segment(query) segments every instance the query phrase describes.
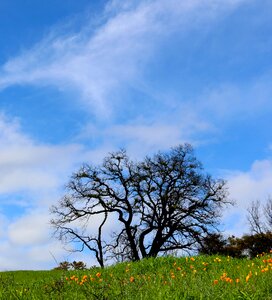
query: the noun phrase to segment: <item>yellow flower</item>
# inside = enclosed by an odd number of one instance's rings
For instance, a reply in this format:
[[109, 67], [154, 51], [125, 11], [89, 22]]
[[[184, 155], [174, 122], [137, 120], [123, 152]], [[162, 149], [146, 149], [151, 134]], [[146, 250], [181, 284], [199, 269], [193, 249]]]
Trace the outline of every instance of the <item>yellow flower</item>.
[[246, 277], [246, 281], [247, 283], [252, 276], [252, 272], [250, 271], [248, 275]]
[[101, 273], [99, 271], [97, 274], [96, 272], [96, 277], [99, 277], [97, 278], [101, 277]]

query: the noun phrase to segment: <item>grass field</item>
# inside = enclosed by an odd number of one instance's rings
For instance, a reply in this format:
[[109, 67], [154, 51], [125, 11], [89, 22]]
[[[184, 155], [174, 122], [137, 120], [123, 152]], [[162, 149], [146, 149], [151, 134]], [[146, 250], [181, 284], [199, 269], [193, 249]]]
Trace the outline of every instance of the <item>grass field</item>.
[[4, 272], [0, 273], [0, 299], [128, 299], [213, 299], [272, 299], [272, 255], [263, 255], [252, 260], [244, 259], [234, 259], [229, 257], [201, 256], [182, 258], [169, 257], [143, 260], [139, 262], [118, 264], [104, 269], [94, 268], [82, 271], [26, 271]]

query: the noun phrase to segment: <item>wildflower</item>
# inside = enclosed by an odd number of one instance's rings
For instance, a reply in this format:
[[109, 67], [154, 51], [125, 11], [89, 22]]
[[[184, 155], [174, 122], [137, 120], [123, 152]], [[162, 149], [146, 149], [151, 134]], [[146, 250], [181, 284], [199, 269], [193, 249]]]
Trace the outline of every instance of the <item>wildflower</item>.
[[247, 283], [252, 276], [252, 272], [250, 271], [248, 275], [246, 277], [246, 281]]
[[130, 278], [130, 281], [131, 283], [135, 281], [135, 279], [132, 275]]
[[99, 271], [97, 274], [96, 272], [96, 277], [100, 278], [101, 277], [101, 273]]
[[190, 258], [191, 261], [195, 261], [195, 258], [193, 257]]
[[267, 272], [268, 270], [267, 266], [266, 268], [264, 268], [260, 271], [263, 273]]
[[240, 282], [240, 279], [238, 278], [236, 278], [235, 282], [238, 283]]
[[228, 276], [225, 280], [226, 282], [233, 283], [233, 280], [229, 277]]
[[219, 283], [219, 281], [218, 280], [214, 280], [213, 283], [215, 285]]
[[179, 267], [177, 267], [177, 271], [180, 271], [182, 269]]

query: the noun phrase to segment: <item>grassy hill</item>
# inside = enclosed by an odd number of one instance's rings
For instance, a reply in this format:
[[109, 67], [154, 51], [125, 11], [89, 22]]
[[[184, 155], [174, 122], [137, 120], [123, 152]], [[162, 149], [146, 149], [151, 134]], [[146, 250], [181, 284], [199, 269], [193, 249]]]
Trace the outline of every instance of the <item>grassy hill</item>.
[[199, 299], [272, 299], [272, 255], [262, 255], [252, 260], [244, 259], [236, 259], [228, 257], [202, 256], [177, 258], [172, 257], [148, 259], [132, 263], [123, 263], [103, 269], [93, 268], [89, 270], [79, 271], [26, 271], [4, 272], [0, 273], [0, 299], [102, 299]]

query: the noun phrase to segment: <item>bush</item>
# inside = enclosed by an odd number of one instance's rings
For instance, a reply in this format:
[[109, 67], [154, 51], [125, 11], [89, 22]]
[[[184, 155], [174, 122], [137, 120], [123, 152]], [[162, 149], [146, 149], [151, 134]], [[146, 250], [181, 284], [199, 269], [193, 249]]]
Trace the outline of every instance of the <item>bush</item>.
[[261, 233], [250, 235], [245, 235], [240, 238], [233, 236], [226, 238], [221, 234], [213, 234], [206, 236], [203, 240], [201, 245], [198, 250], [200, 254], [204, 254], [211, 255], [215, 254], [240, 258], [247, 256], [251, 258], [255, 257], [259, 254], [264, 253], [269, 253], [272, 248], [272, 232], [265, 233]]
[[86, 264], [84, 262], [80, 261], [76, 262], [78, 261], [72, 261], [74, 262], [70, 263], [68, 261], [64, 261], [59, 263], [58, 267], [54, 268], [54, 270], [65, 270], [63, 271], [72, 270], [85, 270], [86, 268]]

